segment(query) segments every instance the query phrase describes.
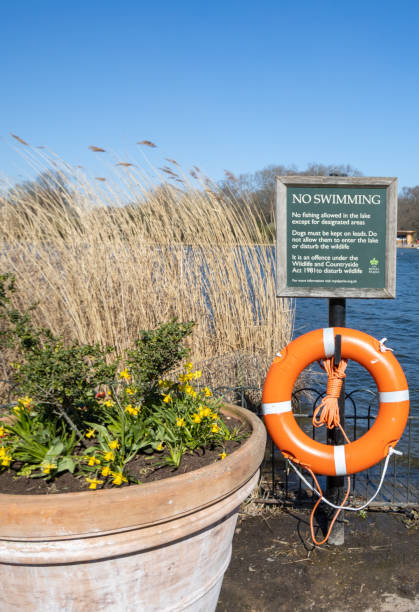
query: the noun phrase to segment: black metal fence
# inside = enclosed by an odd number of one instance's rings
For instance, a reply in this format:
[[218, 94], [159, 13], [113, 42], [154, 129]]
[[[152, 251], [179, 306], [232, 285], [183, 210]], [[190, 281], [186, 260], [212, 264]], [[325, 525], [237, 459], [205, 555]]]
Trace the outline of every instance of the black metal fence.
[[[411, 407], [406, 429], [397, 447], [404, 455], [393, 455], [390, 460], [385, 480], [379, 493], [371, 505], [382, 507], [414, 507], [419, 505], [419, 389], [410, 389]], [[269, 438], [262, 468], [262, 494], [268, 501], [287, 504], [307, 501], [311, 503], [312, 498], [310, 493]], [[377, 392], [361, 388], [346, 393], [345, 408], [345, 431], [352, 440], [358, 438], [370, 428], [378, 412], [378, 399]], [[326, 394], [313, 387], [305, 387], [294, 391], [292, 398], [293, 412], [302, 429], [309, 435], [321, 442], [326, 443], [326, 429], [312, 427], [312, 413]], [[261, 389], [257, 387], [238, 386], [236, 387], [219, 387], [214, 391], [214, 395], [223, 397], [227, 401], [238, 404], [251, 410], [261, 417]], [[381, 478], [383, 467], [382, 463], [352, 477], [352, 496], [351, 503], [361, 504], [370, 498], [376, 490]], [[10, 395], [13, 390], [10, 386], [7, 404], [1, 405], [0, 410], [11, 403]], [[325, 490], [325, 477], [319, 477], [320, 486]]]
[[[393, 455], [390, 460], [385, 479], [379, 493], [371, 505], [382, 507], [413, 507], [419, 505], [419, 389], [410, 390], [411, 408], [406, 429], [396, 449], [403, 452], [402, 456]], [[311, 503], [311, 494], [269, 438], [262, 473], [262, 493], [269, 501], [287, 504], [306, 501]], [[346, 393], [345, 410], [345, 431], [352, 440], [358, 438], [370, 428], [375, 419], [378, 409], [377, 393], [367, 389], [357, 389]], [[306, 387], [294, 391], [292, 399], [294, 415], [303, 430], [319, 442], [326, 442], [325, 428], [316, 428], [312, 426], [312, 416], [314, 410], [326, 393], [310, 387]], [[380, 483], [384, 461], [368, 470], [352, 476], [352, 496], [351, 503], [359, 505], [372, 497]], [[236, 403], [255, 412], [261, 417], [261, 389], [254, 387], [219, 387], [215, 393], [229, 401]], [[319, 482], [323, 490], [325, 489], [325, 477], [320, 477]]]

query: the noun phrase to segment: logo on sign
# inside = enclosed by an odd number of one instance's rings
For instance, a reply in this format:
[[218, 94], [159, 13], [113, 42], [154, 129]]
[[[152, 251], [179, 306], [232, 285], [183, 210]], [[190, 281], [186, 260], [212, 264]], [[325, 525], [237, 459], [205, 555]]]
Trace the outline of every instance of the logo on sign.
[[374, 274], [379, 272], [379, 261], [378, 259], [374, 257], [375, 258], [370, 259], [369, 273], [370, 273]]

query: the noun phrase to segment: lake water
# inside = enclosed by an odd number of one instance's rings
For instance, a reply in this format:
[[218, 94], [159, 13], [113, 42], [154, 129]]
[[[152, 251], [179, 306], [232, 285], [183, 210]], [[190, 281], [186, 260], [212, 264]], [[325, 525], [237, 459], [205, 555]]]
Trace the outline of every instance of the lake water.
[[[410, 394], [410, 415], [414, 417], [401, 439], [399, 449], [405, 453], [409, 453], [415, 466], [419, 455], [419, 376], [418, 372], [419, 290], [419, 249], [405, 249], [397, 250], [397, 293], [395, 299], [346, 299], [346, 327], [358, 329], [378, 339], [387, 338], [386, 345], [394, 350], [394, 354], [403, 368], [408, 382]], [[353, 393], [358, 415], [366, 415], [369, 405], [373, 416], [377, 413], [378, 402], [370, 392], [376, 392], [375, 382], [363, 367], [353, 362], [349, 362], [347, 370], [346, 385], [346, 393]], [[328, 298], [297, 298], [295, 302], [296, 309], [294, 337], [299, 336], [311, 330], [328, 326]], [[347, 399], [346, 406], [346, 413], [352, 413], [352, 403]], [[325, 376], [322, 384], [315, 383], [315, 388], [325, 389]], [[413, 480], [418, 483], [419, 477], [416, 472]], [[322, 371], [316, 364], [312, 371]], [[403, 465], [408, 460], [402, 459]]]
[[[395, 299], [346, 299], [346, 327], [358, 329], [378, 339], [387, 338], [387, 346], [393, 349], [394, 353], [404, 370], [413, 395], [412, 399], [418, 411], [419, 378], [418, 369], [419, 293], [419, 249], [397, 249], [397, 295]], [[328, 326], [328, 298], [299, 298], [295, 300], [296, 312], [294, 335], [299, 336], [313, 329]], [[368, 383], [368, 373], [361, 383]], [[347, 386], [351, 387], [351, 382], [348, 376]], [[354, 383], [359, 384], [358, 380]]]

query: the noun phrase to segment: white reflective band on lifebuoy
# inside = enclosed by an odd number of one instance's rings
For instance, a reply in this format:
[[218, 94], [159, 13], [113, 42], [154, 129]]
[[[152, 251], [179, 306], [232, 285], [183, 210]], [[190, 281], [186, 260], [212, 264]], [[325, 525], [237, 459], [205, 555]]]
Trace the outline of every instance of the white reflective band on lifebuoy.
[[379, 403], [391, 403], [407, 401], [409, 400], [409, 390], [399, 390], [401, 391], [383, 392], [379, 392]]
[[291, 401], [283, 401], [285, 402], [266, 403], [262, 404], [262, 410], [264, 415], [273, 414], [281, 414], [292, 410]]
[[325, 357], [330, 357], [334, 355], [335, 349], [335, 344], [334, 329], [329, 327], [330, 328], [323, 328], [323, 340], [325, 355]]
[[345, 455], [345, 445], [340, 445], [338, 446], [334, 446], [334, 457], [336, 476], [341, 476], [347, 474]]

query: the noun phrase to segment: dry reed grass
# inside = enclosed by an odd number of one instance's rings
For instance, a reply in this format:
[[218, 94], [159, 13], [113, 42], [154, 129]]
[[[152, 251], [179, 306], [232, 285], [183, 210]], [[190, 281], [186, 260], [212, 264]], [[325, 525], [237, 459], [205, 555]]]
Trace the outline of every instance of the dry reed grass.
[[[140, 164], [115, 160], [111, 164], [116, 179], [97, 182], [53, 157], [30, 148], [27, 160], [40, 172], [50, 167], [46, 183], [35, 190], [12, 188], [0, 198], [0, 223], [2, 228], [1, 271], [13, 273], [17, 277], [20, 305], [38, 304], [33, 314], [37, 323], [51, 328], [55, 333], [84, 342], [114, 344], [121, 353], [130, 347], [141, 329], [151, 328], [168, 319], [194, 320], [196, 324], [190, 343], [193, 363], [206, 370], [208, 380], [213, 386], [242, 384], [260, 386], [272, 357], [290, 338], [292, 318], [289, 302], [275, 297], [271, 249], [263, 247], [264, 237], [261, 220], [249, 206], [232, 201], [195, 168], [193, 186], [174, 159], [165, 158], [172, 165], [145, 173]], [[93, 150], [110, 159], [101, 147], [91, 146]], [[149, 141], [140, 141], [148, 147], [156, 146]]]

